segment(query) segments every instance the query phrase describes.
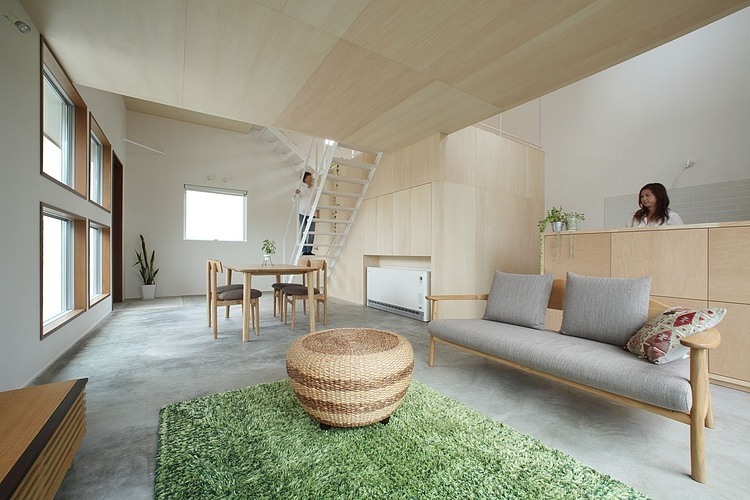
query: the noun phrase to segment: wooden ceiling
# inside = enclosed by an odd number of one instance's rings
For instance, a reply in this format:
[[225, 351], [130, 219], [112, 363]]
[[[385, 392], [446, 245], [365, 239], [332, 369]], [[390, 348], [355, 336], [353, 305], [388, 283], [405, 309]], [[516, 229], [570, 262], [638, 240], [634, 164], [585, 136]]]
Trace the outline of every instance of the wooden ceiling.
[[160, 115], [244, 130], [243, 124], [271, 125], [377, 150], [394, 151], [436, 132], [449, 133], [560, 88], [637, 55], [750, 5], [748, 0], [136, 0], [20, 0], [75, 83], [127, 96], [128, 107]]

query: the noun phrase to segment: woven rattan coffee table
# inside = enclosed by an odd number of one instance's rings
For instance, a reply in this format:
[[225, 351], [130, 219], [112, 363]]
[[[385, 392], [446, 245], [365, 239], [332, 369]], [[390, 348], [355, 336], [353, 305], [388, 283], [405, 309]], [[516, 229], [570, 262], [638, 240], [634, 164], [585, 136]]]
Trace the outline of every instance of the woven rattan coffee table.
[[286, 361], [288, 374], [295, 393], [304, 410], [324, 428], [333, 427], [361, 427], [377, 422], [386, 422], [399, 405], [407, 390], [413, 369], [413, 351], [409, 342], [400, 335], [380, 330], [360, 328], [344, 328], [321, 331], [303, 336], [292, 344], [287, 353]]

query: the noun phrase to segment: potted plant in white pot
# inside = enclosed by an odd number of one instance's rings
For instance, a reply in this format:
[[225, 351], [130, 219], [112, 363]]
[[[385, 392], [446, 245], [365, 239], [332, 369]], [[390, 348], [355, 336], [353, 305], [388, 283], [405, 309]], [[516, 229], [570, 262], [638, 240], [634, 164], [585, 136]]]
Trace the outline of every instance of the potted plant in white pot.
[[145, 240], [143, 235], [139, 235], [141, 243], [141, 253], [136, 249], [136, 254], [137, 260], [134, 266], [139, 266], [139, 272], [142, 278], [143, 284], [141, 285], [142, 295], [142, 300], [153, 300], [155, 296], [156, 286], [155, 281], [155, 277], [159, 270], [154, 268], [155, 256], [155, 251], [151, 251], [150, 259], [146, 247]]
[[576, 231], [580, 222], [585, 220], [585, 215], [580, 213], [574, 212], [564, 212], [565, 219], [565, 223], [567, 231]]
[[271, 258], [275, 254], [276, 250], [275, 242], [271, 240], [266, 239], [262, 242], [263, 260], [263, 266], [269, 265], [273, 265]]

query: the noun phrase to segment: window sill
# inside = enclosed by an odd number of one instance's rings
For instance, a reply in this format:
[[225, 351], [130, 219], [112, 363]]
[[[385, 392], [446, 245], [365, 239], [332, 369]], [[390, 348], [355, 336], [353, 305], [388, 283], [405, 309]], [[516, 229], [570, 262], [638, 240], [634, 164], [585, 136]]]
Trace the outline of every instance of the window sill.
[[104, 293], [90, 298], [89, 305], [90, 308], [103, 301], [111, 295], [108, 293]]
[[70, 311], [64, 315], [51, 322], [47, 324], [42, 324], [41, 335], [41, 339], [43, 339], [75, 318], [80, 315], [86, 310], [83, 309], [75, 309]]

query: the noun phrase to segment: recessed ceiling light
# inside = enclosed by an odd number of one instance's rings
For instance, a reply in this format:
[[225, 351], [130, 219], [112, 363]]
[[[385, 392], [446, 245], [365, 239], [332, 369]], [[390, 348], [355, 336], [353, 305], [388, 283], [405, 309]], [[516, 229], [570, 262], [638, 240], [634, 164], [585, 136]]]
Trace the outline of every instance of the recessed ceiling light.
[[21, 20], [17, 20], [14, 24], [19, 31], [24, 34], [27, 34], [31, 32], [31, 27], [27, 24]]

